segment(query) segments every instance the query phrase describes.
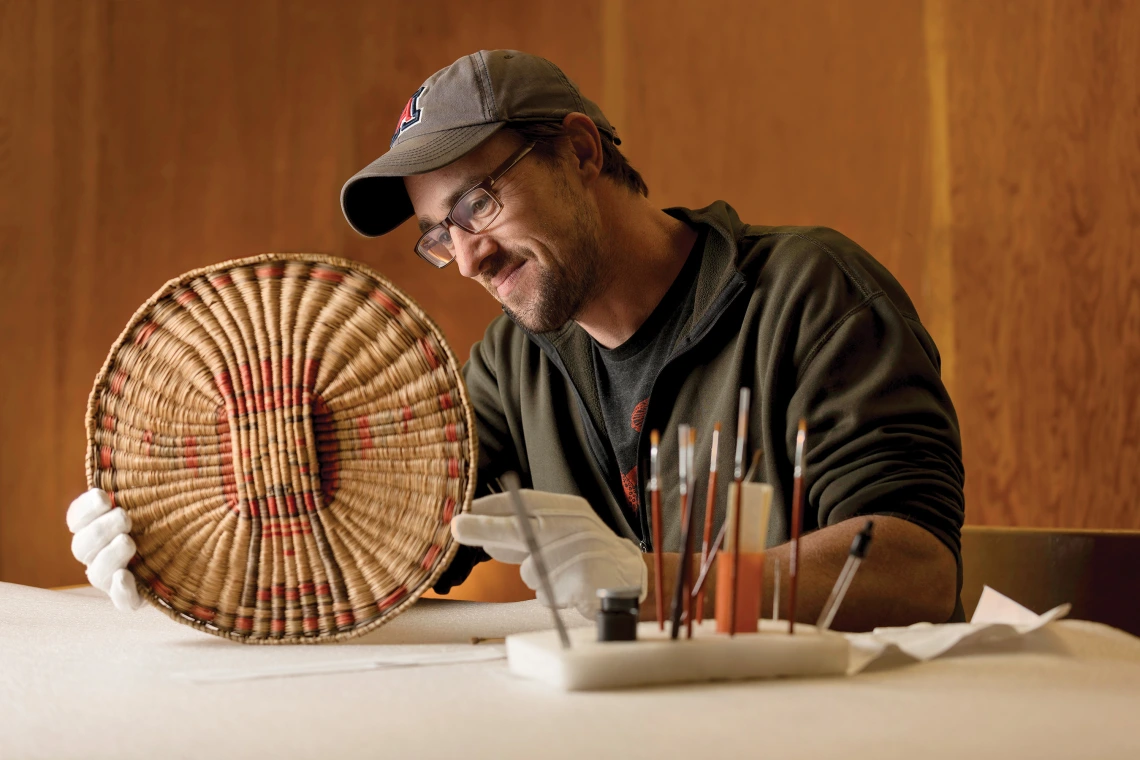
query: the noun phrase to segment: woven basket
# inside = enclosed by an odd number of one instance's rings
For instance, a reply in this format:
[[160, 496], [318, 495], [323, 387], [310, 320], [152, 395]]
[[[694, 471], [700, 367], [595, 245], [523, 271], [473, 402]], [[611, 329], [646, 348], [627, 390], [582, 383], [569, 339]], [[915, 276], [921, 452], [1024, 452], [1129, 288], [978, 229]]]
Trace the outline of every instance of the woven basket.
[[438, 578], [458, 549], [449, 532], [451, 516], [468, 508], [475, 485], [476, 445], [473, 413], [456, 358], [431, 318], [390, 282], [360, 264], [318, 255], [270, 254], [195, 270], [168, 282], [136, 312], [108, 355], [88, 401], [88, 485], [102, 488], [131, 516], [137, 552], [130, 566], [147, 598], [174, 619], [220, 636], [251, 643], [294, 643], [344, 640], [374, 629], [412, 605]]

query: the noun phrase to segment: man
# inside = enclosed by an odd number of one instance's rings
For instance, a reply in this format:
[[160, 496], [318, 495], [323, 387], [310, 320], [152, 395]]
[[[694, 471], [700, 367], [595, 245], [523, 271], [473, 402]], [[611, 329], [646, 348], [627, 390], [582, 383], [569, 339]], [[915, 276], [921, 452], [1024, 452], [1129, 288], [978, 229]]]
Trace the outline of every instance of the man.
[[[479, 488], [472, 511], [453, 520], [453, 533], [464, 546], [436, 587], [445, 593], [486, 556], [520, 564], [523, 581], [537, 590], [539, 582], [504, 495], [488, 495], [498, 475], [518, 471], [553, 580], [555, 603], [591, 614], [599, 588], [635, 585], [651, 601], [647, 563], [652, 534], [644, 492], [649, 431], [661, 430], [664, 583], [671, 588], [680, 548], [676, 426], [686, 422], [699, 431], [695, 472], [708, 473], [713, 423], [734, 431], [740, 387], [753, 390], [747, 435], [750, 449], [763, 451], [762, 478], [775, 489], [770, 545], [788, 541], [796, 428], [801, 417], [809, 424], [797, 616], [814, 622], [866, 516], [875, 518], [875, 542], [835, 624], [850, 629], [958, 618], [963, 471], [956, 415], [939, 376], [939, 353], [899, 283], [867, 253], [832, 229], [748, 226], [722, 201], [700, 210], [655, 208], [643, 181], [620, 153], [615, 128], [552, 63], [520, 52], [499, 50], [468, 55], [429, 78], [404, 106], [389, 151], [348, 181], [341, 193], [346, 219], [363, 235], [380, 236], [415, 215], [422, 233], [415, 252], [437, 268], [455, 262], [460, 274], [479, 281], [504, 307], [464, 367], [480, 443]], [[764, 610], [771, 605], [773, 564], [787, 564], [788, 546], [768, 551]], [[730, 473], [734, 447], [728, 435], [720, 447], [718, 471]], [[715, 521], [724, 520], [728, 478], [720, 478]]]

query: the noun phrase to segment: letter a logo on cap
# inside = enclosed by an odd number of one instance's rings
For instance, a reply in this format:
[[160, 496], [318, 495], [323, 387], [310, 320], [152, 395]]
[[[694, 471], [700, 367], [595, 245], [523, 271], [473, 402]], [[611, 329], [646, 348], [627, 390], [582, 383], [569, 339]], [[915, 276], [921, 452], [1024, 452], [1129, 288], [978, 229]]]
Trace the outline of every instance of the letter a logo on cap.
[[390, 147], [392, 147], [403, 132], [420, 121], [422, 111], [418, 103], [419, 98], [426, 88], [421, 86], [407, 102], [402, 112], [395, 131], [390, 142]]

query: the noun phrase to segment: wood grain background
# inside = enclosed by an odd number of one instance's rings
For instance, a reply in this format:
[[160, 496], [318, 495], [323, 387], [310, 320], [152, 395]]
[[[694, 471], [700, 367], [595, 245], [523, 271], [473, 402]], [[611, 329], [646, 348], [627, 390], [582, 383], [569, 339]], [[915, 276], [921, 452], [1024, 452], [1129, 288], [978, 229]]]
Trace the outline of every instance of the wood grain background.
[[[659, 205], [703, 205], [722, 197], [756, 224], [830, 224], [860, 242], [899, 276], [938, 341], [963, 431], [967, 473], [967, 513], [970, 524], [1140, 529], [1135, 497], [1140, 483], [1140, 51], [1140, 3], [1120, 1], [816, 0], [791, 4], [773, 0], [583, 0], [570, 5], [512, 0], [431, 3], [278, 1], [169, 3], [102, 0], [0, 0], [0, 553], [0, 580], [46, 586], [82, 581], [82, 569], [70, 556], [63, 511], [83, 486], [84, 406], [94, 374], [129, 315], [164, 281], [198, 265], [266, 251], [315, 251], [357, 258], [389, 276], [436, 317], [461, 358], [498, 310], [483, 290], [451, 271], [433, 272], [410, 254], [410, 226], [379, 240], [360, 239], [343, 222], [337, 200], [342, 181], [384, 150], [404, 101], [430, 73], [478, 48], [514, 47], [554, 59], [608, 114]], [[508, 599], [518, 594], [517, 576], [491, 567], [463, 587], [466, 595]]]

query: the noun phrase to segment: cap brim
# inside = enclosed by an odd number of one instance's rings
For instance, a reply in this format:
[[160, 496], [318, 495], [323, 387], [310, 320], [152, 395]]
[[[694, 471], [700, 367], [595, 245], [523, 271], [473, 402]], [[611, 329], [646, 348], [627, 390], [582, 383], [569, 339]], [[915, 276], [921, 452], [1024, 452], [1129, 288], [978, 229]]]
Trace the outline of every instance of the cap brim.
[[342, 210], [349, 224], [362, 235], [373, 237], [386, 234], [414, 214], [413, 208], [404, 186], [402, 177], [430, 172], [452, 163], [476, 148], [506, 124], [506, 121], [462, 127], [404, 139], [383, 155], [352, 177], [342, 188], [341, 199]]

